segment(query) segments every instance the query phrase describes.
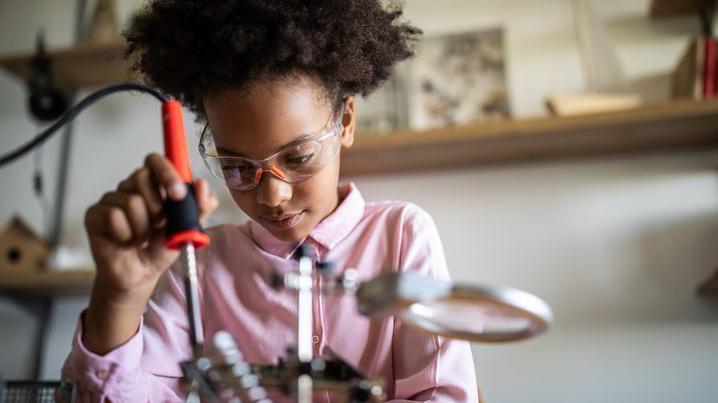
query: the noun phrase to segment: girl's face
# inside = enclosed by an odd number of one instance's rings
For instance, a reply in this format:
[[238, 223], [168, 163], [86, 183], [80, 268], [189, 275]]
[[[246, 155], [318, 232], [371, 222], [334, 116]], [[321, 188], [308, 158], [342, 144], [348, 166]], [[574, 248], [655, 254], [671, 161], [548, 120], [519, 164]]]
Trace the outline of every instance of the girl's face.
[[[259, 160], [269, 157], [289, 144], [307, 134], [320, 132], [336, 110], [323, 94], [323, 89], [316, 81], [304, 76], [293, 79], [281, 79], [257, 82], [246, 91], [227, 90], [207, 96], [203, 100], [208, 122], [216, 146], [222, 155], [234, 155]], [[264, 171], [255, 189], [245, 191], [229, 189], [237, 205], [251, 218], [260, 224], [276, 237], [285, 241], [302, 241], [322, 219], [330, 214], [338, 205], [339, 152], [336, 157], [317, 173], [303, 182], [292, 184], [283, 181]], [[345, 103], [343, 118], [339, 126], [339, 138], [328, 141], [339, 141], [342, 147], [350, 147], [353, 142], [355, 116], [353, 99], [349, 98]]]

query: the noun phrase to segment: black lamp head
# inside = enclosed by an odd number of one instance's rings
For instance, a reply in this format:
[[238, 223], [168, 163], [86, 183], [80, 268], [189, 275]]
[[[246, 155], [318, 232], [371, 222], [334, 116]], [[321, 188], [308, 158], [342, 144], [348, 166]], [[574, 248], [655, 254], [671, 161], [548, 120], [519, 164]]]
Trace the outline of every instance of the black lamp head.
[[63, 92], [54, 85], [51, 67], [51, 62], [45, 52], [45, 48], [44, 31], [42, 29], [38, 34], [37, 39], [36, 54], [30, 64], [30, 68], [31, 72], [29, 82], [29, 91], [28, 106], [32, 115], [39, 120], [44, 121], [52, 121], [58, 119], [68, 108], [68, 103], [67, 98]]

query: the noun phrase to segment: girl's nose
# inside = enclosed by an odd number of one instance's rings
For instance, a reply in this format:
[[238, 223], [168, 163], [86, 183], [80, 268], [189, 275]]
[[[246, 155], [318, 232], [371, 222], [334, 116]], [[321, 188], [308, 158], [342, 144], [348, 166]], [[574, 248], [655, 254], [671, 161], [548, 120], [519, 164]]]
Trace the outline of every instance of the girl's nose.
[[257, 203], [265, 205], [274, 208], [291, 199], [292, 195], [292, 188], [291, 184], [284, 182], [269, 172], [265, 172], [262, 176], [256, 190], [256, 197]]

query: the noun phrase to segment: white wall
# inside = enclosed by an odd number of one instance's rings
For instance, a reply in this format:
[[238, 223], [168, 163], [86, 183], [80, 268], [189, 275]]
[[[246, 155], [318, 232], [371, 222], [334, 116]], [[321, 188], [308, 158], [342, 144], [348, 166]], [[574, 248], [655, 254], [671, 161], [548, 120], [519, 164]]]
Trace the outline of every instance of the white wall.
[[[489, 402], [585, 402], [715, 402], [718, 392], [715, 376], [718, 372], [718, 302], [694, 297], [695, 286], [718, 264], [718, 252], [712, 245], [718, 233], [717, 149], [643, 156], [542, 163], [374, 178], [354, 178], [367, 199], [405, 199], [419, 204], [433, 215], [443, 238], [453, 277], [462, 282], [519, 286], [545, 298], [555, 309], [557, 325], [547, 334], [533, 341], [500, 346], [475, 346], [479, 381]], [[454, 0], [450, 1], [408, 0], [405, 14], [429, 34], [501, 24], [507, 28], [508, 75], [512, 108], [516, 116], [542, 114], [542, 98], [549, 92], [581, 90], [583, 82], [568, 0]], [[120, 95], [102, 102], [80, 117], [74, 142], [64, 243], [83, 247], [82, 215], [85, 208], [141, 162], [144, 152], [161, 149], [157, 104], [144, 97]], [[697, 25], [689, 19], [657, 24], [644, 20], [647, 1], [606, 0], [594, 3], [606, 22], [627, 75], [633, 79], [663, 75], [669, 70]], [[0, 53], [31, 49], [35, 28], [44, 23], [54, 45], [70, 43], [73, 1], [7, 0], [0, 2]], [[28, 339], [34, 327], [31, 319], [10, 303], [0, 304], [0, 371], [11, 377], [29, 377]], [[32, 158], [26, 158], [0, 171], [0, 223], [17, 211], [39, 228], [42, 217], [30, 191]], [[0, 73], [0, 150], [8, 150], [29, 138], [36, 131], [25, 113], [23, 85], [4, 73]], [[76, 315], [85, 303], [84, 297], [62, 300], [55, 305], [44, 375], [54, 379], [68, 349]], [[56, 139], [45, 148], [45, 166], [49, 175], [54, 171], [57, 148]], [[235, 220], [239, 216], [227, 197], [219, 220]], [[138, 2], [118, 1], [123, 15]], [[656, 82], [655, 92], [665, 95], [666, 82]], [[204, 170], [195, 158], [195, 172]], [[186, 124], [196, 129], [188, 115]]]
[[714, 402], [718, 389], [713, 379], [718, 371], [718, 303], [695, 299], [695, 288], [718, 262], [718, 253], [713, 246], [718, 230], [716, 174], [716, 151], [704, 152], [580, 162], [551, 163], [406, 177], [357, 180], [360, 188], [370, 198], [408, 199], [419, 203], [434, 216], [443, 239], [450, 268], [455, 280], [473, 283], [516, 286], [543, 296], [554, 309], [557, 324], [548, 334], [529, 342], [500, 346], [474, 346], [480, 381], [489, 401], [590, 402], [612, 401], [641, 402]]

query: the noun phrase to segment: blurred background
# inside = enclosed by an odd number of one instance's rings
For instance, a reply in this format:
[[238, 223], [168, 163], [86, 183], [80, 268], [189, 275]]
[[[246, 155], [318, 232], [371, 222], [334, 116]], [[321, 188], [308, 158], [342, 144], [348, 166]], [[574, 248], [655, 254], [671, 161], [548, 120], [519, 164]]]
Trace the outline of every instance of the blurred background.
[[[437, 222], [453, 279], [464, 283], [515, 286], [539, 295], [553, 307], [557, 323], [548, 333], [528, 341], [502, 345], [473, 345], [478, 382], [488, 402], [718, 402], [718, 287], [714, 275], [718, 261], [718, 109], [715, 41], [710, 40], [711, 10], [699, 19], [699, 1], [601, 0], [407, 0], [404, 8], [406, 18], [426, 32], [416, 60], [398, 67], [395, 77], [373, 96], [359, 101], [361, 123], [356, 146], [343, 155], [343, 179], [355, 182], [367, 200], [410, 200], [427, 210]], [[7, 379], [57, 379], [81, 310], [86, 306], [93, 273], [76, 270], [92, 268], [82, 222], [85, 209], [142, 163], [147, 152], [162, 150], [159, 108], [154, 99], [134, 94], [105, 98], [77, 118], [70, 137], [57, 135], [36, 152], [0, 169], [0, 247], [21, 238], [30, 255], [44, 261], [43, 267], [10, 267], [17, 259], [4, 250], [0, 266], [0, 374]], [[0, 0], [0, 155], [27, 141], [43, 127], [27, 110], [28, 84], [20, 75], [36, 50], [37, 31], [44, 27], [46, 45], [55, 69], [55, 81], [81, 98], [103, 80], [125, 72], [117, 33], [141, 0], [87, 1], [81, 14], [87, 22], [79, 36], [77, 0]], [[223, 203], [213, 222], [239, 222], [244, 218], [221, 185], [213, 184]], [[190, 150], [196, 150], [200, 126], [185, 114]], [[196, 151], [191, 157], [196, 176], [210, 178]], [[64, 207], [57, 209], [59, 189], [64, 190]], [[67, 173], [62, 175], [62, 156], [67, 155]], [[36, 342], [45, 347], [36, 361]]]

